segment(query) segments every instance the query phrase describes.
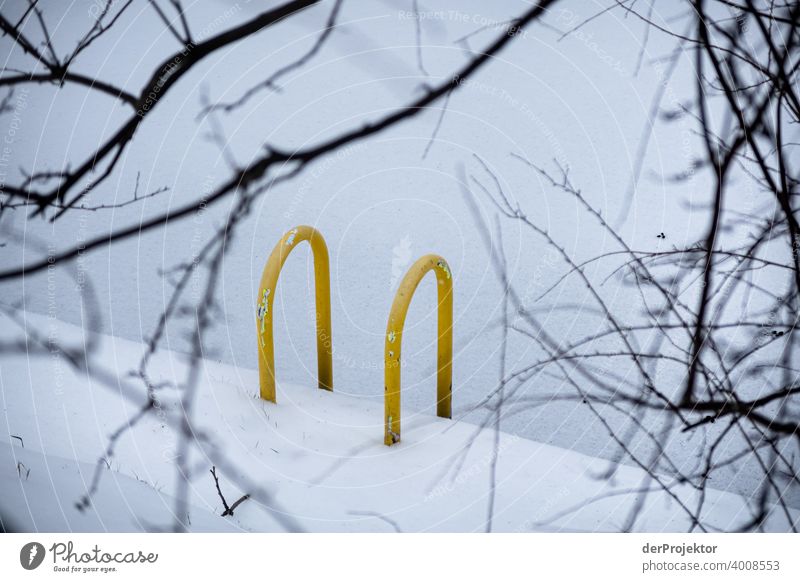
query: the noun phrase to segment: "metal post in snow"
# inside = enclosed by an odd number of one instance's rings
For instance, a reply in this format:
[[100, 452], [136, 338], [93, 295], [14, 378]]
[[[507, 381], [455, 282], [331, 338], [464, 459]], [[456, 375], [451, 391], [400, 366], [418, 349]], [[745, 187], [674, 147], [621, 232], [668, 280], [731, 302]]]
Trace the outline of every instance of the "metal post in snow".
[[401, 349], [403, 329], [409, 305], [419, 283], [429, 271], [433, 270], [436, 276], [438, 295], [437, 397], [437, 416], [451, 419], [452, 369], [453, 282], [450, 269], [446, 261], [438, 255], [430, 254], [422, 257], [413, 264], [404, 277], [400, 284], [392, 305], [387, 326], [385, 341], [385, 425], [384, 445], [390, 446], [400, 441], [401, 395]]
[[333, 391], [331, 321], [330, 280], [329, 253], [325, 242], [321, 234], [313, 227], [301, 225], [289, 230], [275, 246], [264, 268], [258, 292], [256, 315], [259, 361], [260, 397], [276, 403], [273, 328], [273, 308], [275, 293], [280, 272], [288, 256], [298, 243], [308, 241], [312, 249], [314, 266], [317, 330], [318, 388]]

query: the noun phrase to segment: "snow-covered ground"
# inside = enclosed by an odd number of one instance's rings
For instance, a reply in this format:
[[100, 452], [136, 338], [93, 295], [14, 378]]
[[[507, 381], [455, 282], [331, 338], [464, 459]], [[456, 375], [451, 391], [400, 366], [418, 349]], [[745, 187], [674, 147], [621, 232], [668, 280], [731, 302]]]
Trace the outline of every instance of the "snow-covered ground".
[[[220, 475], [220, 485], [229, 505], [245, 492], [234, 484], [241, 478], [262, 488], [261, 497], [245, 500], [230, 517], [220, 518], [223, 508], [209, 471], [214, 461], [195, 454], [189, 513], [193, 531], [282, 530], [273, 512], [289, 515], [298, 528], [308, 531], [477, 531], [485, 530], [493, 451], [498, 451], [494, 531], [617, 531], [637, 499], [645, 474], [637, 468], [616, 465], [612, 479], [603, 479], [610, 462], [501, 432], [497, 449], [494, 432], [462, 421], [438, 419], [431, 410], [414, 413], [404, 408], [403, 442], [390, 448], [382, 445], [382, 405], [369, 399], [280, 382], [277, 405], [259, 400], [257, 373], [206, 360], [194, 413], [199, 431], [209, 435], [235, 471]], [[0, 435], [0, 512], [14, 528], [43, 531], [137, 531], [172, 527], [174, 510], [176, 433], [167, 421], [178, 406], [168, 388], [161, 391], [159, 413], [148, 416], [119, 439], [115, 454], [102, 463], [100, 486], [88, 510], [75, 507], [90, 487], [98, 459], [104, 457], [109, 437], [137, 408], [120, 396], [120, 387], [104, 385], [53, 357], [21, 355], [3, 362], [0, 372], [3, 420]], [[646, 531], [686, 531], [690, 524], [677, 502], [652, 484], [636, 528]], [[710, 525], [728, 531], [751, 516], [745, 498], [713, 489], [708, 492], [703, 518]], [[99, 336], [98, 356], [105, 369], [124, 379], [127, 371], [135, 369], [145, 346], [110, 336]], [[153, 361], [154, 382], [181, 381], [186, 365], [184, 355], [164, 351]], [[29, 315], [27, 324], [55, 332], [72, 346], [86, 338], [80, 328]], [[677, 487], [678, 498], [691, 507], [697, 502], [695, 490]], [[4, 319], [2, 339], [14, 336], [15, 325]], [[774, 527], [783, 528], [782, 517], [776, 516]]]

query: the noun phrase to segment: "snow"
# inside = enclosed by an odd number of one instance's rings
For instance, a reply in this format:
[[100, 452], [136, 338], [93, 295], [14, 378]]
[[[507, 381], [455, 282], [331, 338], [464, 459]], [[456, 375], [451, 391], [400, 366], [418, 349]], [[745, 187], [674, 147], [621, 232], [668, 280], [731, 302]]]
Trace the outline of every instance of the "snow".
[[[94, 498], [92, 510], [78, 510], [77, 501], [86, 493], [86, 483], [94, 469], [94, 464], [42, 453], [20, 447], [18, 443], [14, 444], [3, 442], [0, 448], [0, 463], [4, 469], [0, 473], [0, 483], [4, 496], [2, 506], [4, 525], [11, 531], [71, 532], [119, 532], [156, 530], [164, 524], [164, 510], [175, 501], [169, 494], [131, 476], [115, 472], [107, 476], [107, 481]], [[207, 508], [191, 507], [192, 531], [239, 531], [236, 525], [210, 512]]]
[[[484, 531], [495, 433], [463, 421], [436, 418], [431, 410], [412, 412], [404, 406], [403, 442], [389, 448], [382, 444], [382, 404], [370, 399], [279, 381], [277, 405], [258, 399], [257, 372], [214, 361], [204, 361], [195, 409], [196, 429], [211, 436], [235, 471], [220, 472], [220, 485], [229, 505], [245, 493], [234, 484], [241, 476], [271, 492], [271, 497], [245, 500], [230, 517], [221, 518], [222, 506], [209, 471], [213, 461], [195, 455], [189, 511], [192, 531], [281, 531], [275, 510], [291, 516], [298, 528], [307, 531]], [[22, 355], [4, 360], [0, 372], [3, 415], [0, 454], [0, 511], [13, 527], [41, 531], [136, 531], [172, 527], [176, 478], [173, 462], [177, 441], [172, 427], [157, 414], [150, 415], [119, 438], [117, 452], [102, 465], [100, 486], [89, 510], [79, 511], [75, 505], [86, 493], [109, 436], [137, 407], [120, 399], [120, 386], [103, 386], [59, 358]], [[614, 464], [569, 450], [503, 433], [499, 434], [494, 531], [617, 531], [635, 501], [645, 473], [638, 468]], [[675, 500], [658, 490], [648, 495], [636, 527], [644, 531], [686, 531], [690, 524]], [[731, 493], [710, 489], [703, 518], [714, 527], [730, 530], [750, 516], [746, 499]], [[144, 345], [99, 334], [97, 354], [104, 367], [122, 377], [137, 367]], [[164, 351], [153, 360], [154, 382], [180, 382], [186, 369], [185, 355]], [[28, 314], [27, 325], [45, 327], [73, 346], [87, 339], [82, 328]], [[158, 396], [167, 419], [177, 405], [168, 388]], [[696, 504], [696, 491], [680, 486], [675, 489], [683, 503]], [[15, 336], [14, 325], [4, 320], [2, 339]], [[766, 527], [782, 528], [782, 518], [769, 519]], [[603, 477], [612, 468], [613, 478]]]

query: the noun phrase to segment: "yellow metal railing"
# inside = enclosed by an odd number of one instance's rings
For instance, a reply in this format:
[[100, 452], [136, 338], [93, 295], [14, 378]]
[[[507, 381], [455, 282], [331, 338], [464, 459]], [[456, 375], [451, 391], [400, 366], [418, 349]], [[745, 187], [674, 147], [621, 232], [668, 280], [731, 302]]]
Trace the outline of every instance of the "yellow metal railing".
[[448, 263], [438, 255], [429, 254], [422, 257], [409, 269], [400, 284], [392, 305], [388, 322], [385, 341], [385, 426], [384, 443], [389, 446], [400, 441], [401, 394], [401, 348], [404, 324], [411, 299], [420, 281], [431, 270], [435, 271], [438, 293], [438, 339], [437, 362], [437, 416], [451, 419], [452, 367], [452, 329], [453, 307], [452, 278]]
[[302, 241], [309, 241], [313, 254], [315, 278], [317, 353], [318, 367], [318, 385], [320, 389], [333, 390], [330, 290], [330, 271], [328, 250], [322, 235], [315, 229], [309, 226], [297, 226], [286, 233], [274, 248], [264, 268], [258, 293], [256, 311], [259, 358], [260, 397], [276, 403], [273, 329], [273, 308], [275, 293], [281, 269], [291, 251]]

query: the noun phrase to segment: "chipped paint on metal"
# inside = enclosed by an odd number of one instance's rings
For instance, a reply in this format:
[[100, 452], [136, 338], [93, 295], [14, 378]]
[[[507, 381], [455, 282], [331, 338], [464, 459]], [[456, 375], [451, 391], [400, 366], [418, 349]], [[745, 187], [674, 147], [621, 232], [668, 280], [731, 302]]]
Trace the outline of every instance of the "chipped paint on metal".
[[389, 342], [390, 343], [394, 343], [396, 339], [396, 335], [395, 331], [391, 330], [387, 335], [387, 338]]
[[317, 355], [318, 385], [320, 389], [333, 390], [333, 384], [330, 303], [330, 270], [328, 249], [323, 237], [315, 228], [305, 225], [300, 225], [286, 231], [284, 235], [275, 245], [263, 269], [260, 283], [256, 293], [256, 330], [258, 350], [260, 397], [266, 400], [276, 403], [275, 362], [272, 310], [271, 304], [275, 301], [279, 276], [284, 263], [296, 245], [308, 240], [313, 255], [314, 265], [314, 282], [317, 324]]
[[393, 444], [400, 442], [400, 435], [397, 433], [391, 430], [393, 416], [389, 415], [387, 423], [387, 430], [391, 438]]
[[448, 279], [452, 278], [451, 277], [451, 272], [448, 264], [443, 260], [438, 260], [437, 262], [437, 266], [444, 271]]
[[[269, 297], [271, 293], [270, 289], [264, 287], [261, 299], [257, 306], [257, 319], [261, 322], [260, 333], [262, 335], [266, 332], [266, 316], [269, 312]], [[262, 336], [261, 342], [262, 348], [264, 345], [264, 340]]]

